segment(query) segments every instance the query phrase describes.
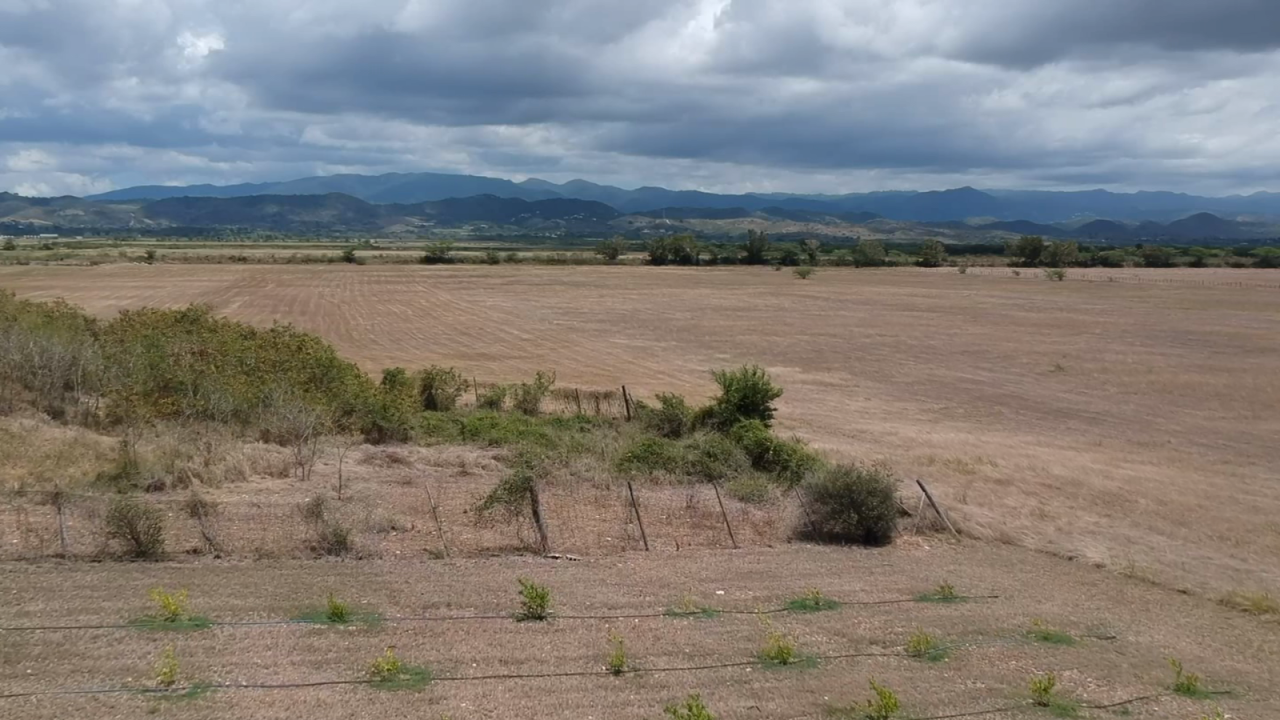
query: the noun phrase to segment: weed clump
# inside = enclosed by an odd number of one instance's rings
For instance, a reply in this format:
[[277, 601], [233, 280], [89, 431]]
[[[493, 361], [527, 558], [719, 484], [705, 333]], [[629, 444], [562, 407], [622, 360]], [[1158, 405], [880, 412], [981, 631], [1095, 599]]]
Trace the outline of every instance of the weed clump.
[[715, 720], [715, 716], [711, 714], [700, 695], [695, 694], [689, 696], [683, 703], [669, 704], [664, 709], [664, 714], [672, 720]]
[[516, 616], [517, 621], [524, 622], [539, 622], [548, 620], [550, 616], [551, 596], [550, 590], [546, 586], [538, 584], [528, 579], [522, 578], [518, 580], [520, 587], [521, 606]]
[[827, 597], [818, 588], [811, 588], [802, 596], [788, 601], [786, 607], [790, 612], [799, 613], [811, 613], [835, 610], [841, 607], [839, 602]]
[[814, 267], [803, 266], [792, 269], [795, 277], [801, 280], [808, 280], [816, 271]]
[[431, 682], [432, 676], [429, 670], [425, 667], [403, 663], [396, 654], [394, 646], [388, 646], [383, 654], [370, 663], [367, 673], [371, 686], [377, 689], [391, 691], [420, 689]]
[[625, 673], [628, 668], [628, 662], [623, 639], [615, 633], [611, 632], [608, 637], [608, 641], [610, 648], [610, 652], [606, 664], [606, 668], [613, 676], [619, 676]]
[[538, 371], [532, 382], [519, 384], [513, 387], [512, 405], [515, 411], [528, 416], [535, 416], [540, 413], [543, 400], [555, 384], [556, 378], [554, 373]]
[[1168, 662], [1174, 673], [1174, 679], [1171, 688], [1176, 694], [1195, 699], [1203, 699], [1212, 695], [1204, 688], [1201, 677], [1197, 674], [1185, 672], [1182, 662], [1175, 658], [1169, 658]]
[[180, 672], [180, 666], [173, 646], [167, 646], [162, 652], [155, 668], [155, 678], [156, 686], [163, 689], [168, 689], [176, 686]]
[[916, 596], [916, 600], [920, 602], [936, 602], [947, 603], [964, 601], [963, 597], [959, 595], [954, 586], [948, 582], [943, 582], [937, 586], [934, 590]]
[[1225, 606], [1258, 616], [1280, 616], [1280, 602], [1273, 596], [1266, 592], [1254, 593], [1234, 591], [1225, 596], [1222, 601]]
[[946, 660], [947, 652], [940, 644], [938, 639], [922, 630], [917, 630], [908, 640], [905, 650], [910, 657], [936, 662]]
[[875, 697], [867, 702], [864, 716], [866, 720], [891, 720], [900, 710], [900, 701], [896, 694], [890, 689], [880, 685], [871, 679], [870, 686]]
[[782, 439], [774, 436], [767, 425], [760, 421], [755, 420], [738, 423], [729, 432], [729, 438], [745, 452], [753, 467], [769, 474], [780, 483], [791, 488], [798, 485], [811, 475], [821, 470], [823, 464], [820, 458], [799, 441]]
[[1029, 690], [1033, 704], [1040, 707], [1051, 707], [1057, 699], [1056, 694], [1057, 681], [1055, 673], [1034, 676], [1029, 682]]
[[896, 532], [898, 513], [895, 493], [896, 482], [888, 468], [874, 465], [842, 465], [810, 478], [800, 485], [800, 489], [810, 510], [808, 522], [801, 524], [798, 530], [799, 535], [816, 541], [841, 544], [884, 545], [891, 543]]
[[1037, 619], [1033, 619], [1031, 628], [1028, 632], [1028, 636], [1032, 639], [1042, 643], [1065, 646], [1074, 646], [1077, 642], [1076, 638], [1069, 634], [1055, 629], [1049, 626], [1042, 620]]
[[719, 616], [720, 612], [712, 607], [700, 604], [691, 594], [685, 594], [675, 606], [667, 609], [664, 614], [668, 617], [679, 618], [696, 618], [709, 619]]
[[213, 624], [207, 617], [192, 614], [189, 608], [189, 597], [186, 589], [170, 593], [159, 587], [149, 590], [149, 596], [155, 607], [151, 613], [133, 621], [131, 625], [150, 630], [175, 631], [187, 631], [208, 628]]
[[113, 500], [105, 516], [106, 537], [121, 544], [127, 556], [139, 559], [154, 560], [162, 556], [165, 548], [165, 527], [163, 517], [158, 509], [145, 502], [129, 496], [122, 496]]
[[727, 494], [740, 502], [756, 505], [768, 502], [772, 496], [772, 488], [764, 476], [752, 473], [740, 476], [729, 481], [724, 487]]
[[492, 385], [480, 396], [477, 402], [478, 409], [493, 411], [501, 411], [505, 407], [506, 401], [511, 389], [508, 385]]

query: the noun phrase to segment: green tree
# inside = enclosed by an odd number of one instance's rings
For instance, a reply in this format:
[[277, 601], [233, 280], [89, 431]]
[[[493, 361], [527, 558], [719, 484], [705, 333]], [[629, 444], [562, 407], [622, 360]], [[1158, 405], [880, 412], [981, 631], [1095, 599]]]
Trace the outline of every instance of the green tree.
[[883, 243], [874, 239], [860, 239], [853, 252], [853, 263], [859, 267], [876, 267], [883, 266], [886, 262], [887, 254]]
[[628, 250], [628, 243], [623, 237], [615, 237], [610, 239], [602, 241], [597, 245], [595, 253], [610, 262], [616, 262]]
[[447, 240], [443, 240], [428, 244], [425, 252], [421, 259], [422, 264], [450, 264], [456, 262], [456, 258], [452, 254], [455, 243]]
[[768, 263], [767, 255], [770, 248], [770, 242], [766, 233], [754, 230], [748, 230], [747, 239], [742, 248], [743, 255], [742, 263], [752, 265], [763, 265]]
[[1061, 268], [1070, 266], [1075, 264], [1079, 258], [1079, 245], [1073, 241], [1054, 241], [1045, 246], [1041, 255], [1041, 259], [1044, 265], [1051, 268]]
[[1175, 254], [1173, 250], [1166, 247], [1155, 245], [1146, 245], [1141, 249], [1140, 254], [1144, 267], [1153, 268], [1166, 268], [1174, 266]]
[[929, 239], [921, 248], [918, 256], [917, 265], [921, 267], [939, 267], [945, 263], [947, 259], [947, 254], [945, 245], [940, 241], [936, 239]]
[[1018, 240], [1009, 242], [1006, 246], [1006, 253], [1017, 259], [1019, 265], [1025, 267], [1035, 267], [1040, 264], [1042, 256], [1046, 249], [1046, 243], [1043, 237], [1037, 236], [1022, 236]]
[[800, 266], [802, 257], [801, 249], [792, 244], [788, 243], [780, 246], [777, 259], [779, 265], [791, 267]]
[[1265, 247], [1254, 250], [1250, 253], [1254, 258], [1254, 267], [1271, 269], [1280, 268], [1280, 248], [1270, 247]]
[[808, 238], [801, 241], [800, 248], [806, 259], [809, 266], [816, 266], [819, 264], [819, 255], [822, 245], [820, 240], [813, 238]]
[[11, 238], [5, 238], [2, 248], [5, 251], [14, 251], [17, 247], [15, 241]]

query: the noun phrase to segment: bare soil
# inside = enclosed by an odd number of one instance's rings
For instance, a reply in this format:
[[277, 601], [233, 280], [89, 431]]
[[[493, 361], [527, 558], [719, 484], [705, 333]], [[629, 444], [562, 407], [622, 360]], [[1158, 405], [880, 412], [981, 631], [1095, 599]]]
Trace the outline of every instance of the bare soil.
[[788, 390], [780, 402], [781, 426], [838, 458], [884, 459], [906, 477], [927, 479], [967, 533], [1053, 552], [1216, 596], [1232, 589], [1280, 592], [1280, 444], [1273, 441], [1280, 429], [1280, 275], [1262, 270], [1070, 271], [1066, 282], [1050, 282], [1030, 270], [1015, 278], [1008, 269], [847, 271], [823, 270], [808, 282], [764, 269], [674, 269], [583, 267], [272, 267], [115, 265], [96, 268], [29, 267], [0, 269], [0, 285], [32, 298], [64, 297], [104, 316], [125, 308], [207, 303], [235, 318], [265, 324], [283, 320], [320, 333], [372, 372], [388, 366], [454, 365], [487, 381], [519, 380], [549, 368], [566, 384], [605, 389], [624, 384], [641, 395], [670, 390], [701, 398], [713, 390], [707, 369], [758, 361]]

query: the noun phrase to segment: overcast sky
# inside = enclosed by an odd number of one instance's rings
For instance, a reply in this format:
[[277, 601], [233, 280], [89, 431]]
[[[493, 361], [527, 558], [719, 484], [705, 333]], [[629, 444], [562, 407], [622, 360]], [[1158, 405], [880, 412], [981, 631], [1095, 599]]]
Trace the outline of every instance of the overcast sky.
[[562, 181], [578, 177], [627, 186], [649, 184], [720, 191], [850, 192], [879, 189], [956, 187], [1167, 189], [1214, 194], [1280, 189], [1280, 0], [0, 0], [0, 188], [31, 194], [83, 194], [136, 184], [259, 181], [344, 172], [439, 171]]

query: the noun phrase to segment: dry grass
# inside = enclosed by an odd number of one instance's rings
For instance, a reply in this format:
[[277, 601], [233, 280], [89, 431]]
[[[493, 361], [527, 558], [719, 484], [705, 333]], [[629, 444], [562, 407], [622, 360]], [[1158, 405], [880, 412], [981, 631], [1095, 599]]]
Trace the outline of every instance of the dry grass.
[[1156, 580], [1218, 593], [1226, 586], [1280, 591], [1280, 488], [1272, 480], [1280, 459], [1280, 376], [1274, 340], [1280, 335], [1280, 275], [1270, 271], [1203, 270], [1072, 272], [1063, 284], [974, 270], [964, 275], [913, 270], [827, 271], [806, 284], [767, 270], [497, 267], [177, 267], [115, 266], [98, 268], [2, 268], [0, 284], [30, 298], [65, 297], [103, 315], [128, 307], [208, 303], [234, 317], [266, 325], [281, 319], [321, 333], [371, 371], [390, 366], [453, 365], [490, 382], [527, 379], [536, 369], [555, 369], [564, 385], [609, 389], [625, 383], [640, 396], [668, 390], [704, 397], [712, 389], [706, 369], [750, 361], [765, 364], [788, 391], [781, 403], [782, 430], [799, 434], [835, 457], [889, 460], [903, 477], [925, 476], [967, 533], [1061, 553], [1119, 570], [1136, 567]]

